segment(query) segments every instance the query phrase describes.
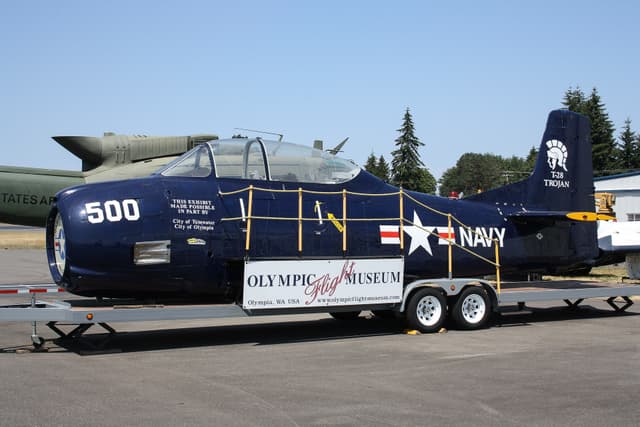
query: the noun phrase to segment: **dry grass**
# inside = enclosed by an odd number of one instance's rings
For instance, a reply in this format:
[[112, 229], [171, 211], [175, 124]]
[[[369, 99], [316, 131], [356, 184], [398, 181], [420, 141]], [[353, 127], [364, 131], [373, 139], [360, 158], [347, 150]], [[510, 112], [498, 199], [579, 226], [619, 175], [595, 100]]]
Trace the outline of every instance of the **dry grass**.
[[610, 282], [621, 283], [640, 284], [640, 280], [635, 279], [631, 279], [628, 277], [625, 265], [621, 263], [622, 264], [618, 264], [596, 267], [591, 270], [590, 274], [582, 276], [543, 276], [543, 280], [583, 280], [587, 281]]
[[0, 231], [0, 249], [45, 249], [45, 232], [42, 228], [36, 230], [20, 230]]

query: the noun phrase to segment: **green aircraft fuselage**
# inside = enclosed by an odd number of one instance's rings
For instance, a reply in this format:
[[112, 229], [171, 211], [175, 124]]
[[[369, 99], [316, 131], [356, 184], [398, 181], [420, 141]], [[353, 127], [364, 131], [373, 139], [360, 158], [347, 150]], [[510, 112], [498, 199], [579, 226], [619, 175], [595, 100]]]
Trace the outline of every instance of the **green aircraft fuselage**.
[[73, 171], [7, 166], [0, 166], [0, 223], [7, 223], [32, 226], [44, 227], [50, 207], [56, 193], [65, 188], [86, 183], [134, 178], [149, 175], [195, 145], [218, 138], [214, 135], [170, 136], [155, 137], [114, 135], [109, 133], [102, 138], [74, 136], [54, 137], [56, 141], [81, 159], [83, 163], [83, 171]]
[[64, 188], [85, 183], [81, 172], [2, 166], [0, 170], [0, 222], [43, 227], [55, 194], [60, 190]]

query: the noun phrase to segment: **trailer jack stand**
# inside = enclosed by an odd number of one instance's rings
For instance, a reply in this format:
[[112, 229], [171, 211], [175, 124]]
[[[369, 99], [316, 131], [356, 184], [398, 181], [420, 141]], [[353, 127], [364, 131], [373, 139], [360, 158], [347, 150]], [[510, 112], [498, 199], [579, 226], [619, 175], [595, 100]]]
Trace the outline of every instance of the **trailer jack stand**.
[[580, 304], [585, 300], [583, 299], [578, 299], [574, 301], [569, 300], [567, 299], [562, 300], [568, 305], [569, 310], [576, 310]]
[[[32, 320], [32, 327], [31, 340], [33, 345], [34, 351], [38, 352], [43, 351], [47, 350], [43, 347], [45, 342], [44, 338], [38, 335], [37, 328], [37, 322]], [[31, 293], [31, 299], [30, 306], [33, 310], [37, 305], [37, 302], [35, 298], [35, 293]]]
[[[94, 349], [101, 349], [117, 332], [116, 330], [106, 323], [101, 322], [99, 323], [65, 324], [59, 324], [55, 321], [47, 322], [47, 326], [59, 336], [59, 341], [66, 343], [75, 341], [80, 342]], [[97, 324], [108, 332], [108, 336], [101, 340], [96, 344], [90, 342], [82, 335], [93, 326]], [[60, 329], [57, 325], [67, 325], [76, 326], [72, 331], [66, 332]]]
[[627, 296], [623, 296], [619, 298], [621, 298], [625, 301], [625, 305], [619, 306], [616, 302], [617, 297], [611, 297], [606, 300], [607, 303], [617, 312], [623, 312], [627, 310], [628, 308], [634, 304], [634, 301], [632, 300]]

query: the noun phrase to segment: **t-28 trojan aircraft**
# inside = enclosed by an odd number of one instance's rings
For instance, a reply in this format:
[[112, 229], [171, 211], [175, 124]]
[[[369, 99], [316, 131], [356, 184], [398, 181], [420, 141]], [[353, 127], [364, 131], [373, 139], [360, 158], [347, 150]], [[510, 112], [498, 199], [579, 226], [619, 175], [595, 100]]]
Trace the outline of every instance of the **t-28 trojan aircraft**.
[[[582, 265], [598, 255], [592, 178], [590, 124], [585, 116], [560, 109], [549, 114], [535, 169], [528, 179], [463, 199], [449, 199], [400, 189], [384, 182], [349, 161], [318, 149], [259, 138], [208, 141], [198, 146], [147, 178], [82, 185], [58, 192], [47, 222], [47, 253], [53, 279], [70, 292], [85, 296], [153, 299], [179, 297], [201, 300], [240, 303], [248, 309], [356, 305], [365, 301], [388, 308], [399, 301], [403, 283], [434, 277], [474, 277], [495, 273], [498, 263], [502, 272], [551, 271]], [[359, 286], [378, 290], [338, 297], [337, 288], [354, 289]], [[390, 283], [400, 284], [400, 289], [385, 287]]]

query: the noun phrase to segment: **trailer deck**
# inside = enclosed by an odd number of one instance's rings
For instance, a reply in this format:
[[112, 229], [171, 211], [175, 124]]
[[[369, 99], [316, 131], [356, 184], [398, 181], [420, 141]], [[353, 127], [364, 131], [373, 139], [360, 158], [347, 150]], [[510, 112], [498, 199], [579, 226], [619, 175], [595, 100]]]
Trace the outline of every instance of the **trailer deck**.
[[[214, 318], [243, 317], [262, 315], [295, 314], [336, 311], [390, 309], [399, 306], [348, 306], [336, 307], [330, 306], [311, 309], [303, 309], [247, 310], [236, 304], [224, 304], [144, 303], [137, 301], [82, 299], [71, 299], [63, 301], [36, 300], [36, 295], [65, 292], [54, 284], [41, 285], [0, 286], [0, 296], [28, 294], [32, 300], [23, 304], [0, 305], [0, 322], [21, 321], [32, 322], [32, 340], [35, 347], [39, 347], [45, 342], [37, 333], [36, 322], [44, 322], [63, 339], [77, 339], [92, 326], [99, 325], [112, 334], [117, 332], [108, 324], [119, 322], [158, 321], [187, 320]], [[495, 311], [499, 311], [506, 306], [516, 304], [522, 308], [525, 304], [534, 302], [563, 301], [573, 309], [586, 299], [593, 298], [604, 298], [616, 312], [623, 312], [633, 304], [632, 296], [640, 296], [640, 285], [635, 284], [590, 282], [568, 280], [564, 281], [503, 282], [500, 291], [495, 292]], [[459, 287], [473, 279], [438, 279], [429, 281], [444, 289], [454, 285]], [[75, 328], [67, 333], [58, 327], [67, 325]], [[475, 281], [485, 284], [490, 283], [479, 279]]]
[[[499, 305], [540, 301], [565, 301], [568, 305], [575, 307], [585, 299], [592, 298], [607, 298], [607, 302], [617, 311], [624, 311], [634, 303], [629, 297], [640, 295], [640, 285], [634, 284], [591, 282], [568, 280], [563, 281], [506, 282], [502, 284], [502, 288], [498, 298]], [[614, 304], [617, 297], [625, 300], [625, 305], [620, 307]]]

